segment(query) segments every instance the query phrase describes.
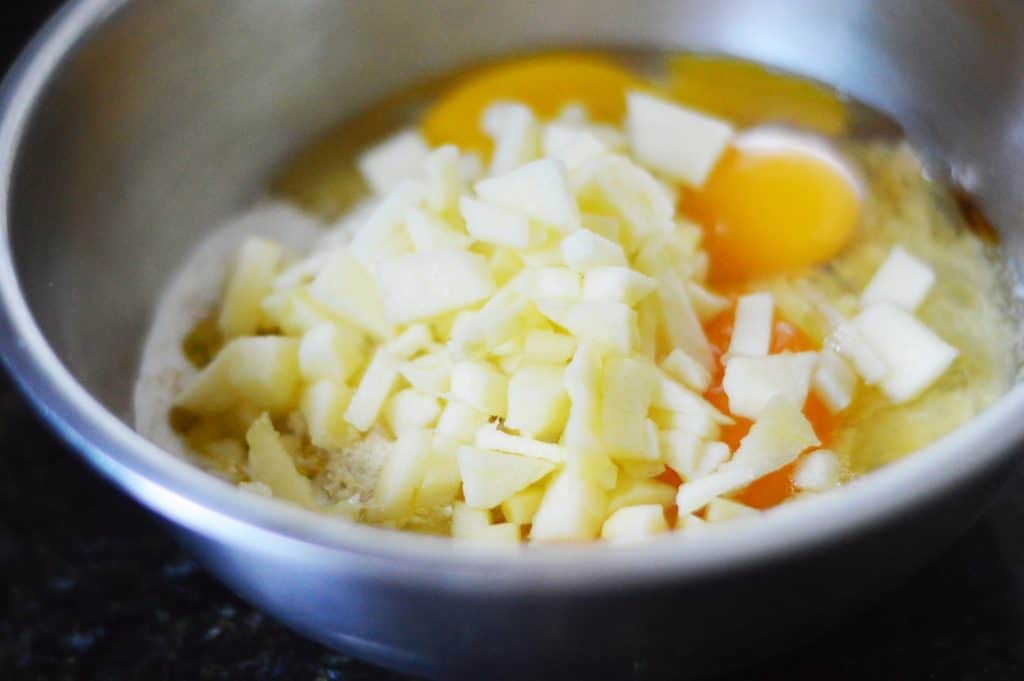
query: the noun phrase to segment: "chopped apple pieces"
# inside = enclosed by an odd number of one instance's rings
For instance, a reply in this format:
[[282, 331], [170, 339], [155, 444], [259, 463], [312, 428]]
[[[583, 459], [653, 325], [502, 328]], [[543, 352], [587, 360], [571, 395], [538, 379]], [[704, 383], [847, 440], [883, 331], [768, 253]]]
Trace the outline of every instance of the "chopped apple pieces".
[[808, 392], [811, 378], [817, 359], [817, 353], [811, 352], [785, 353], [761, 357], [733, 357], [727, 362], [723, 384], [724, 389], [729, 399], [729, 408], [732, 413], [750, 418], [757, 418], [770, 400], [777, 396], [783, 396], [792, 404], [803, 405]]
[[[523, 540], [628, 542], [759, 513], [732, 497], [768, 474], [789, 475], [793, 488], [826, 491], [842, 480], [843, 458], [820, 447], [818, 398], [833, 415], [856, 406], [859, 379], [897, 403], [915, 399], [946, 371], [958, 353], [914, 316], [936, 280], [932, 268], [900, 247], [894, 247], [860, 296], [824, 313], [830, 325], [821, 351], [779, 352], [777, 312], [789, 314], [792, 303], [780, 289], [729, 294], [709, 288], [710, 254], [701, 250], [702, 229], [676, 213], [685, 188], [699, 189], [735, 135], [729, 124], [645, 93], [627, 96], [626, 130], [589, 122], [579, 110], [545, 123], [524, 104], [500, 101], [486, 108], [481, 125], [495, 144], [488, 165], [452, 146], [431, 150], [417, 131], [401, 132], [360, 156], [358, 167], [376, 196], [344, 219], [314, 251], [289, 264], [282, 245], [252, 238], [240, 248], [216, 318], [224, 345], [176, 398], [211, 434], [198, 448], [247, 465], [248, 487], [313, 509], [395, 527], [449, 532], [458, 538], [509, 546]], [[729, 332], [715, 322], [736, 302]], [[344, 494], [320, 485], [341, 478]], [[362, 447], [374, 456], [353, 456]]]
[[464, 446], [459, 448], [457, 453], [464, 494], [468, 505], [475, 508], [493, 508], [521, 490], [541, 479], [554, 469], [555, 464], [542, 459]]
[[602, 538], [612, 542], [630, 542], [643, 540], [660, 533], [667, 532], [669, 528], [664, 515], [664, 510], [660, 505], [648, 504], [621, 508], [611, 514], [603, 524], [601, 534]]
[[889, 399], [897, 404], [915, 398], [943, 374], [957, 356], [959, 352], [940, 338], [925, 325], [902, 308], [890, 303], [877, 303], [866, 308], [852, 321], [855, 327], [873, 352], [885, 364], [886, 373], [879, 383]]
[[248, 455], [250, 476], [253, 481], [267, 485], [274, 497], [311, 508], [313, 501], [313, 494], [310, 480], [299, 473], [291, 456], [283, 445], [268, 416], [264, 413], [250, 427], [246, 436], [249, 451]]
[[627, 132], [632, 153], [643, 163], [691, 186], [700, 187], [735, 133], [730, 125], [722, 121], [644, 93], [630, 92], [627, 98]]
[[277, 244], [264, 239], [252, 238], [243, 243], [236, 258], [235, 264], [224, 293], [219, 316], [219, 325], [225, 337], [230, 338], [255, 334], [259, 329], [263, 315], [261, 302], [271, 291], [272, 283], [283, 258], [283, 249]]
[[929, 266], [900, 247], [895, 247], [891, 251], [872, 279], [862, 293], [861, 300], [864, 305], [887, 302], [899, 306], [911, 313], [915, 311], [926, 297], [935, 279], [934, 273]]
[[447, 312], [461, 309], [487, 298], [496, 288], [486, 260], [480, 255], [462, 251], [438, 251], [440, 252], [404, 254], [384, 260], [378, 266], [377, 279], [380, 286], [383, 313], [392, 324], [403, 324], [432, 318]]

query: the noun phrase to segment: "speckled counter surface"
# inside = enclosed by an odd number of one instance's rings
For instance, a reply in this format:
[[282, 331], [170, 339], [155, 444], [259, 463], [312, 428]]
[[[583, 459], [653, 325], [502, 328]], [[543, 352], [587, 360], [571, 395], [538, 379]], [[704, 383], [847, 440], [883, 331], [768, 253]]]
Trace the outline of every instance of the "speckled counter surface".
[[[289, 631], [240, 600], [204, 573], [144, 510], [99, 477], [49, 432], [4, 376], [0, 381], [0, 590], [0, 679], [52, 680], [97, 679], [125, 681], [235, 679], [275, 681], [405, 679], [332, 652]], [[855, 681], [928, 679], [939, 681], [1019, 681], [1024, 678], [1024, 467], [986, 515], [970, 533], [928, 567], [863, 614], [811, 644], [719, 681], [783, 679], [787, 681]]]

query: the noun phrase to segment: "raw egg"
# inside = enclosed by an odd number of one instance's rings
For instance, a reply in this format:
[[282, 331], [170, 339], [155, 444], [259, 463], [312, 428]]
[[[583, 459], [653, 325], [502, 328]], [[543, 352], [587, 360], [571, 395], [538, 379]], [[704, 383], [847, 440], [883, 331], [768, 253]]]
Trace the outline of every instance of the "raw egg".
[[542, 119], [555, 117], [566, 104], [583, 104], [592, 120], [617, 124], [625, 113], [625, 91], [642, 86], [640, 80], [605, 57], [587, 54], [564, 53], [539, 55], [498, 63], [468, 72], [443, 96], [430, 109], [423, 118], [422, 131], [432, 145], [453, 144], [465, 150], [489, 152], [492, 143], [480, 127], [481, 114], [488, 106], [499, 100], [517, 101], [528, 106]]
[[703, 187], [685, 192], [682, 201], [682, 211], [705, 229], [705, 245], [711, 261], [710, 278], [715, 285], [726, 285], [800, 270], [805, 267], [826, 262], [837, 254], [850, 239], [859, 221], [862, 187], [858, 176], [841, 155], [816, 137], [779, 129], [756, 129], [739, 135], [717, 164]]

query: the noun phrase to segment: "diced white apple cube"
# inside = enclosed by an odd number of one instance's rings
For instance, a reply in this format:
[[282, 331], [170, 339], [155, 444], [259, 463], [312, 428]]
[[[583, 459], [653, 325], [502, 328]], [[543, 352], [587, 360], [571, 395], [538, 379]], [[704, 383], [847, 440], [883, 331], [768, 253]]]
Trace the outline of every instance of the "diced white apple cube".
[[473, 442], [477, 432], [487, 420], [487, 415], [466, 404], [450, 400], [445, 406], [439, 418], [436, 430], [439, 435], [455, 443], [466, 444]]
[[417, 491], [424, 479], [430, 459], [431, 447], [431, 433], [426, 430], [413, 430], [401, 434], [396, 441], [381, 469], [375, 488], [371, 518], [376, 521], [394, 521], [401, 522], [411, 515]]
[[704, 442], [701, 447], [698, 465], [691, 477], [695, 479], [712, 473], [729, 460], [732, 454], [727, 444], [719, 441]]
[[664, 372], [698, 393], [702, 393], [709, 388], [711, 380], [711, 373], [706, 367], [680, 348], [674, 348], [662, 362], [661, 367]]
[[569, 362], [577, 347], [577, 340], [571, 336], [552, 331], [538, 330], [529, 330], [526, 335], [523, 350], [523, 357], [526, 361], [557, 364]]
[[521, 213], [560, 232], [570, 232], [580, 228], [580, 217], [578, 207], [567, 180], [564, 165], [554, 160], [545, 159], [534, 161], [502, 175], [482, 180], [474, 186], [479, 198]]
[[669, 484], [651, 479], [637, 479], [622, 477], [610, 495], [607, 512], [611, 514], [621, 508], [630, 506], [654, 504], [667, 508], [675, 503], [676, 488]]
[[565, 386], [571, 402], [569, 416], [562, 434], [561, 443], [570, 450], [581, 453], [604, 454], [604, 449], [599, 433], [599, 416], [601, 369], [601, 359], [595, 350], [584, 344], [580, 344], [566, 370], [564, 376]]
[[623, 507], [610, 515], [602, 526], [601, 538], [616, 543], [627, 543], [645, 540], [651, 537], [668, 531], [668, 526], [664, 514], [664, 510], [659, 504], [644, 505]]
[[741, 466], [749, 470], [757, 477], [768, 474], [796, 460], [802, 452], [820, 443], [812, 426], [799, 408], [782, 396], [777, 396], [768, 403], [745, 437], [741, 441], [729, 464]]
[[467, 189], [461, 166], [463, 160], [460, 155], [458, 148], [452, 145], [446, 145], [432, 151], [423, 163], [423, 180], [425, 188], [424, 203], [433, 211], [440, 213], [448, 212], [455, 208], [458, 199]]
[[830, 411], [837, 413], [847, 408], [851, 404], [856, 385], [857, 377], [844, 359], [831, 348], [826, 347], [819, 353], [817, 365], [812, 376], [812, 387]]
[[[664, 473], [666, 469], [665, 464], [659, 461], [621, 461], [618, 465], [626, 478], [641, 479], [639, 480], [658, 477]], [[657, 439], [658, 435], [655, 429], [654, 435]], [[660, 451], [660, 442], [657, 449]]]
[[720, 523], [747, 517], [756, 517], [760, 512], [756, 509], [729, 499], [718, 498], [713, 500], [708, 504], [705, 516], [706, 522], [711, 523]]
[[598, 137], [588, 130], [579, 126], [556, 122], [545, 126], [542, 137], [543, 152], [546, 157], [558, 160], [565, 164], [568, 171], [572, 172], [594, 158], [604, 154], [609, 153], [610, 149]]
[[504, 286], [515, 277], [522, 272], [524, 265], [523, 259], [519, 256], [519, 251], [512, 250], [511, 248], [494, 248], [488, 259], [488, 263], [491, 269], [492, 275], [495, 281], [498, 286]]
[[[660, 447], [659, 430], [657, 425], [651, 418], [645, 419], [645, 439], [644, 448], [641, 455], [638, 460], [633, 461], [633, 463], [650, 463], [659, 462], [663, 459]], [[628, 466], [630, 459], [624, 459]]]
[[297, 287], [306, 285], [312, 281], [330, 257], [330, 251], [319, 251], [310, 254], [281, 268], [272, 281], [271, 288], [274, 292], [286, 291]]
[[583, 213], [581, 216], [582, 227], [599, 235], [613, 242], [619, 243], [621, 240], [621, 233], [622, 227], [620, 221], [614, 216], [591, 213]]
[[345, 420], [360, 431], [365, 432], [373, 425], [397, 381], [398, 375], [398, 362], [385, 348], [379, 348], [363, 375], [345, 413]]
[[405, 228], [416, 252], [459, 251], [468, 249], [472, 241], [469, 236], [456, 230], [445, 220], [435, 215], [418, 208], [408, 209], [405, 215]]
[[745, 486], [755, 479], [753, 472], [746, 466], [736, 465], [727, 465], [721, 467], [718, 471], [697, 479], [683, 483], [678, 489], [676, 496], [676, 503], [680, 517], [698, 511], [720, 495], [729, 493]]
[[416, 494], [415, 501], [417, 507], [429, 510], [434, 510], [452, 504], [458, 494], [461, 484], [461, 480], [456, 453], [457, 448], [453, 442], [450, 446], [436, 447], [438, 438], [435, 433], [433, 444], [424, 478]]
[[[632, 306], [636, 304], [652, 292], [656, 286], [654, 280], [627, 267], [618, 267], [611, 266], [592, 269], [587, 272], [584, 279], [583, 292], [583, 300], [603, 302], [620, 302]], [[578, 234], [585, 231], [581, 230]]]
[[356, 257], [343, 249], [334, 253], [308, 288], [313, 299], [332, 312], [378, 339], [386, 338], [391, 334], [390, 325], [385, 321], [380, 293], [376, 281]]
[[596, 268], [613, 266], [627, 267], [628, 263], [625, 253], [620, 245], [586, 229], [579, 229], [563, 239], [560, 246], [563, 257], [567, 265], [575, 270], [583, 272]]
[[452, 363], [446, 351], [443, 350], [426, 354], [412, 360], [402, 363], [399, 367], [399, 372], [404, 379], [422, 393], [433, 396], [439, 396], [449, 391]]
[[681, 281], [671, 273], [663, 272], [656, 279], [657, 283], [656, 294], [659, 305], [659, 326], [671, 348], [680, 348], [710, 370], [713, 364], [711, 349], [698, 317], [691, 304], [687, 290]]
[[614, 489], [619, 479], [619, 467], [610, 457], [603, 453], [591, 452], [582, 452], [578, 450], [570, 450], [566, 449], [566, 467], [573, 469], [574, 474], [582, 479], [590, 482], [607, 491]]
[[357, 164], [360, 172], [374, 193], [381, 194], [388, 192], [403, 180], [416, 176], [421, 170], [424, 162], [429, 154], [429, 148], [421, 134], [414, 130], [405, 130], [394, 135], [360, 155]]
[[651, 418], [661, 431], [679, 430], [693, 434], [703, 439], [718, 439], [721, 433], [721, 425], [716, 419], [712, 411], [683, 413], [657, 409], [652, 409], [650, 413]]
[[[730, 304], [729, 298], [713, 293], [703, 286], [693, 281], [688, 281], [686, 285], [691, 303], [699, 319], [704, 322], [709, 321], [728, 308]], [[706, 276], [706, 272], [698, 271], [695, 275], [702, 278]], [[701, 266], [694, 269], [701, 270], [706, 269]]]
[[460, 213], [465, 221], [467, 231], [476, 240], [494, 245], [517, 249], [527, 249], [538, 245], [542, 242], [543, 234], [538, 228], [532, 227], [530, 221], [525, 215], [499, 205], [465, 196], [459, 200]]
[[414, 388], [406, 388], [393, 395], [387, 403], [384, 410], [384, 416], [393, 433], [399, 435], [407, 431], [423, 429], [432, 426], [440, 414], [441, 406], [437, 398], [420, 392]]
[[521, 359], [523, 344], [521, 340], [517, 339], [510, 339], [494, 347], [489, 353], [492, 357], [501, 358], [515, 357], [517, 359]]
[[737, 301], [733, 331], [728, 351], [728, 357], [744, 356], [761, 357], [768, 355], [772, 335], [774, 298], [771, 293], [762, 292], [741, 296]]
[[404, 180], [377, 201], [367, 213], [352, 229], [352, 238], [347, 248], [366, 268], [371, 268], [382, 259], [410, 252], [414, 248], [405, 228], [405, 217], [409, 210], [419, 206], [423, 201], [425, 190], [423, 183], [412, 180]]
[[565, 449], [561, 445], [545, 442], [528, 437], [509, 434], [498, 429], [492, 424], [482, 425], [477, 431], [474, 440], [474, 446], [483, 449], [489, 449], [544, 459], [556, 463], [562, 463], [567, 460]]
[[791, 403], [802, 406], [808, 394], [811, 376], [817, 361], [817, 352], [801, 352], [797, 353], [784, 353], [762, 357], [735, 356], [730, 359], [726, 365], [722, 384], [729, 401], [729, 409], [731, 413], [756, 420], [773, 397], [782, 396]]
[[617, 241], [625, 245], [636, 246], [649, 235], [672, 232], [675, 228], [674, 220], [675, 206], [672, 198], [662, 185], [647, 171], [623, 156], [607, 155], [593, 159], [575, 172], [572, 179], [581, 206], [588, 212], [613, 216], [620, 219], [623, 228]]
[[541, 483], [526, 488], [514, 494], [502, 502], [500, 506], [502, 513], [506, 521], [520, 525], [530, 524], [544, 496], [545, 488]]
[[723, 425], [730, 424], [733, 420], [720, 412], [701, 396], [670, 377], [664, 371], [655, 369], [654, 374], [655, 386], [651, 404], [656, 408], [681, 413], [708, 413], [714, 420]]
[[485, 168], [483, 159], [479, 153], [471, 151], [466, 151], [459, 156], [458, 165], [460, 175], [465, 182], [470, 183], [477, 181], [484, 175]]
[[556, 466], [547, 460], [466, 446], [461, 446], [457, 453], [460, 473], [463, 483], [463, 492], [467, 505], [476, 508], [493, 508], [514, 494], [536, 482], [550, 473]]
[[283, 259], [283, 249], [279, 244], [260, 238], [250, 238], [243, 243], [237, 255], [223, 295], [218, 321], [223, 335], [228, 339], [255, 334], [259, 329], [263, 316], [261, 301], [270, 293], [272, 284]]
[[364, 347], [365, 341], [361, 333], [344, 324], [337, 324], [328, 322], [315, 326], [304, 334], [299, 345], [299, 368], [304, 379], [311, 382], [325, 378], [343, 385], [365, 362]]
[[227, 382], [242, 398], [260, 409], [275, 412], [284, 412], [295, 406], [300, 384], [298, 353], [299, 342], [295, 339], [277, 336], [242, 337], [233, 341], [221, 351], [229, 354]]
[[681, 430], [668, 430], [660, 432], [659, 436], [662, 455], [667, 464], [684, 479], [694, 478], [699, 465], [703, 444], [700, 437], [694, 433]]
[[829, 346], [852, 363], [858, 375], [869, 385], [875, 385], [885, 378], [888, 372], [888, 367], [852, 322], [845, 320], [840, 320], [827, 340]]
[[410, 326], [389, 342], [385, 346], [392, 355], [399, 359], [407, 359], [427, 349], [434, 340], [429, 327], [421, 323]]
[[494, 141], [490, 170], [492, 175], [499, 175], [513, 170], [538, 157], [540, 153], [540, 127], [532, 111], [524, 105], [510, 102], [498, 102], [487, 108], [482, 115], [482, 127]]
[[865, 308], [852, 322], [865, 341], [886, 366], [887, 371], [879, 386], [893, 403], [906, 402], [918, 396], [936, 381], [949, 367], [957, 357], [958, 350], [944, 341], [929, 328], [905, 310], [890, 303], [878, 303]]
[[519, 337], [526, 331], [524, 317], [528, 304], [517, 292], [515, 284], [510, 284], [488, 300], [484, 306], [464, 323], [460, 323], [451, 330], [449, 347], [455, 357], [472, 357], [481, 355], [512, 339]]
[[346, 443], [348, 427], [343, 415], [352, 396], [352, 390], [346, 386], [324, 378], [308, 386], [304, 389], [300, 402], [300, 409], [306, 424], [310, 439], [315, 446], [327, 449], [334, 449], [342, 447]]
[[701, 187], [712, 169], [734, 135], [733, 127], [724, 121], [641, 92], [632, 92], [627, 95], [627, 109], [626, 128], [631, 151], [643, 163], [675, 179], [694, 187]]
[[658, 303], [655, 296], [648, 296], [641, 300], [635, 307], [637, 318], [637, 324], [635, 344], [635, 354], [654, 362], [658, 355], [658, 344], [659, 338], [658, 333], [659, 319]]
[[579, 302], [575, 303], [562, 300], [544, 299], [535, 302], [537, 310], [555, 324], [564, 328], [582, 342], [590, 344], [604, 352], [628, 355], [632, 349], [633, 333], [636, 323], [636, 312], [627, 305], [620, 303]]
[[930, 266], [912, 255], [900, 246], [896, 246], [890, 252], [887, 258], [876, 272], [862, 293], [861, 301], [864, 306], [885, 302], [893, 304], [913, 313], [925, 299], [935, 280], [935, 275]]
[[607, 513], [608, 496], [598, 484], [581, 476], [572, 467], [567, 467], [557, 474], [548, 486], [542, 502], [533, 519], [530, 538], [534, 540], [547, 541], [585, 540], [597, 537]]
[[577, 272], [567, 267], [557, 266], [535, 267], [528, 271], [522, 282], [524, 294], [535, 300], [544, 298], [575, 300], [581, 297], [581, 277]]
[[505, 416], [507, 404], [508, 379], [488, 362], [473, 360], [465, 360], [455, 363], [451, 376], [451, 394], [454, 399], [466, 403], [478, 411], [493, 416]]
[[824, 449], [818, 449], [801, 458], [793, 474], [793, 483], [799, 489], [819, 492], [828, 490], [840, 484], [842, 472], [842, 465], [838, 456], [834, 452]]
[[451, 530], [453, 538], [464, 540], [479, 540], [486, 532], [490, 524], [490, 514], [488, 510], [473, 508], [462, 502], [456, 502], [453, 507]]
[[508, 384], [506, 425], [536, 439], [551, 440], [560, 434], [568, 417], [569, 399], [563, 384], [564, 367], [558, 365], [526, 364], [518, 368], [509, 380]]
[[645, 459], [648, 448], [647, 415], [655, 389], [656, 379], [650, 365], [644, 361], [628, 358], [609, 357], [605, 360], [601, 385], [601, 393], [605, 398], [602, 403], [602, 440], [610, 456], [620, 459]]
[[229, 381], [229, 368], [235, 357], [235, 353], [231, 350], [232, 344], [230, 343], [216, 355], [212, 361], [193, 377], [175, 398], [174, 405], [195, 413], [212, 414], [223, 412], [237, 403], [242, 398]]
[[274, 497], [310, 508], [313, 504], [313, 493], [310, 481], [299, 473], [291, 456], [283, 445], [268, 416], [264, 413], [249, 427], [246, 437], [248, 448], [248, 467], [250, 478], [255, 482], [261, 483], [270, 489]]
[[318, 324], [333, 321], [342, 321], [323, 306], [312, 299], [307, 286], [303, 286], [291, 290], [271, 293], [263, 299], [261, 306], [267, 322], [269, 326], [276, 326], [283, 334], [291, 336], [300, 336]]
[[385, 317], [392, 323], [405, 324], [427, 319], [472, 305], [489, 297], [496, 288], [486, 259], [478, 254], [462, 251], [441, 251], [439, 252], [406, 254], [384, 260], [378, 264], [377, 275]]

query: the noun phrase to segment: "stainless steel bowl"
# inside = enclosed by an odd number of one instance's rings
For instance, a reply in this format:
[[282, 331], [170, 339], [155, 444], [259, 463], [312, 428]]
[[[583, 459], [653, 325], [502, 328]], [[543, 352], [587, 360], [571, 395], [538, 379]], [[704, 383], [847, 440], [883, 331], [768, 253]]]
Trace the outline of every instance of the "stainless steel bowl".
[[257, 196], [281, 161], [335, 120], [416, 79], [488, 56], [547, 46], [590, 45], [721, 51], [766, 62], [830, 82], [897, 117], [921, 145], [971, 188], [1002, 232], [1009, 255], [1018, 263], [1024, 251], [1024, 5], [1011, 1], [721, 0], [662, 2], [563, 0], [557, 3], [280, 0], [81, 0], [67, 5], [32, 43], [3, 84], [0, 130], [0, 188], [4, 207], [0, 253], [0, 343], [8, 366], [46, 417], [90, 463], [160, 516], [203, 563], [236, 591], [302, 632], [346, 652], [395, 668], [438, 677], [519, 677], [572, 672], [701, 674], [742, 663], [823, 628], [911, 570], [969, 525], [996, 491], [1024, 433], [1024, 390], [1019, 387], [964, 427], [934, 445], [828, 496], [782, 510], [761, 521], [691, 541], [666, 540], [626, 550], [605, 547], [547, 548], [497, 555], [436, 539], [351, 526], [241, 493], [148, 443], [126, 425], [136, 363], [150, 312], [162, 285], [204, 228]]

